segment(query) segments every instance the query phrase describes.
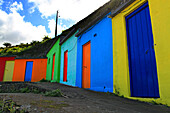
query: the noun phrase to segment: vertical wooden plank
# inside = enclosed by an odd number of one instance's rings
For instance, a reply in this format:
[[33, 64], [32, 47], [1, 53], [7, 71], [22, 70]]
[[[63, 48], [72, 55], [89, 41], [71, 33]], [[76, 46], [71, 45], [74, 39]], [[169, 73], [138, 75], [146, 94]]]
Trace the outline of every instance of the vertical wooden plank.
[[149, 52], [150, 56], [151, 60], [150, 58], [150, 63], [152, 68], [151, 71], [152, 75], [150, 77], [152, 80], [153, 89], [152, 90], [154, 93], [153, 92], [151, 96], [154, 95], [154, 97], [159, 97], [159, 92], [158, 83], [157, 70], [156, 61], [154, 48], [153, 35], [152, 31], [151, 22], [149, 7], [146, 7], [145, 11], [146, 13], [146, 17], [148, 32], [148, 37], [150, 50]]
[[67, 80], [67, 73], [68, 61], [68, 50], [64, 52], [64, 72], [63, 81], [66, 82]]
[[88, 43], [84, 44], [83, 47], [83, 62], [82, 69], [83, 67], [82, 72], [82, 87], [85, 88], [90, 88], [90, 67], [91, 53], [91, 46], [89, 41]]
[[53, 55], [53, 60], [52, 69], [52, 73], [51, 80], [55, 79], [54, 78], [54, 73], [55, 61], [55, 52]]
[[[129, 57], [130, 75], [134, 75], [138, 72], [135, 71], [137, 71], [136, 69], [136, 65], [137, 65], [135, 61], [136, 61], [135, 52], [134, 48], [136, 47], [134, 47], [135, 41], [133, 39], [134, 31], [132, 30], [135, 30], [132, 25], [133, 19], [131, 19], [131, 18], [127, 20], [128, 32], [127, 31], [128, 35], [128, 41], [127, 39], [128, 45]], [[130, 77], [131, 81], [130, 79], [131, 83], [131, 90], [132, 90], [131, 94], [134, 95], [138, 95], [138, 92], [135, 90], [133, 89], [138, 89], [139, 85], [138, 87], [138, 84], [135, 83], [137, 78], [136, 76], [132, 76]]]

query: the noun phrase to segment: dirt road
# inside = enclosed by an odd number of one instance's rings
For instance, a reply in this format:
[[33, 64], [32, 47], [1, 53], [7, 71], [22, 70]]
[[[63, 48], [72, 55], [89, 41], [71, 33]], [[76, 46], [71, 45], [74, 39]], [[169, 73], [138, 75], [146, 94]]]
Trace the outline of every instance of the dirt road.
[[23, 107], [24, 107], [31, 113], [83, 113], [170, 113], [170, 108], [165, 106], [159, 105], [154, 105], [147, 103], [140, 102], [123, 98], [116, 96], [112, 94], [96, 92], [85, 90], [85, 89], [70, 87], [63, 85], [55, 83], [28, 83], [26, 84], [50, 90], [60, 89], [64, 95], [67, 95], [64, 97], [46, 97], [40, 94], [24, 93], [1, 93], [0, 96], [2, 98], [10, 98], [15, 102]]

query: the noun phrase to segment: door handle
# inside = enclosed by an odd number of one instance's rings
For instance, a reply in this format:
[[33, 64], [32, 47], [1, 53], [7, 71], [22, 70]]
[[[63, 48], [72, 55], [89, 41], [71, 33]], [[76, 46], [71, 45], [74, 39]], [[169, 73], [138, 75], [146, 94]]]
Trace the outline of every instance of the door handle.
[[153, 50], [155, 45], [156, 47], [156, 45], [155, 43], [152, 47]]
[[144, 53], [147, 54], [148, 54], [149, 50], [148, 50]]
[[87, 68], [87, 66], [83, 66], [83, 68]]

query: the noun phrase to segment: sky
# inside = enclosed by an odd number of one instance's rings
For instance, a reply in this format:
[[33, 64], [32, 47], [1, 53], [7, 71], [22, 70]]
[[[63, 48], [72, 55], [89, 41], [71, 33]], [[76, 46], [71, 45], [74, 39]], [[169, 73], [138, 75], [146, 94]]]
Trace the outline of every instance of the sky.
[[59, 13], [59, 18], [57, 28], [58, 26], [58, 36], [63, 30], [67, 29], [81, 20], [87, 16], [95, 10], [110, 0], [0, 0], [0, 47], [4, 47], [3, 44], [4, 42], [8, 42], [12, 44], [12, 45], [16, 45], [22, 43], [29, 43], [33, 41], [33, 40], [37, 41], [41, 41], [45, 34], [53, 38], [55, 34], [55, 28], [56, 12], [58, 9]]

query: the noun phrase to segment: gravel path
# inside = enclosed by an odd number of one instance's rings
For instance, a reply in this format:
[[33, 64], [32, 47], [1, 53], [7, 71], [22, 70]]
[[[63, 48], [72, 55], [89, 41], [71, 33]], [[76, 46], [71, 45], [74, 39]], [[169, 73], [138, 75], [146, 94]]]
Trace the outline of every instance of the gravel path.
[[46, 97], [40, 94], [24, 93], [1, 93], [0, 96], [2, 98], [11, 98], [12, 100], [26, 109], [31, 113], [83, 113], [170, 113], [170, 108], [165, 106], [159, 105], [154, 105], [142, 102], [127, 99], [116, 96], [112, 94], [111, 94], [96, 92], [91, 91], [79, 88], [71, 87], [55, 83], [24, 83], [32, 87], [37, 87], [41, 89], [42, 90], [51, 90], [60, 89], [66, 97]]

